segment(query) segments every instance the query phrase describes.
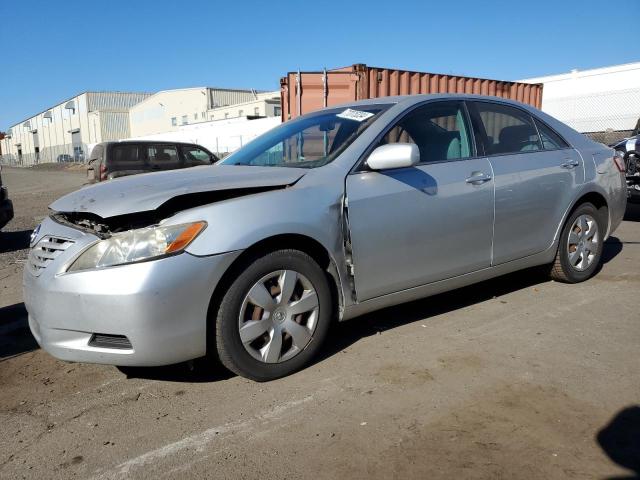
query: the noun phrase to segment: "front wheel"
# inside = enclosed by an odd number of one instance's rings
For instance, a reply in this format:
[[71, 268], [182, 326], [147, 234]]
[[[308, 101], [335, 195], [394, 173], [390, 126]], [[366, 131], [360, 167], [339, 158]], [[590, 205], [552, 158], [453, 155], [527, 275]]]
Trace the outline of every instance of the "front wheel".
[[320, 347], [328, 332], [333, 311], [331, 293], [326, 272], [307, 254], [296, 250], [279, 250], [260, 257], [251, 262], [233, 282], [222, 299], [216, 319], [215, 331], [217, 354], [225, 367], [237, 374], [256, 381], [267, 381], [293, 373], [308, 364]]
[[551, 278], [567, 283], [576, 283], [584, 281], [591, 277], [597, 269], [601, 261], [605, 231], [605, 225], [602, 214], [590, 203], [586, 203], [579, 206], [569, 217], [562, 231], [555, 260], [551, 270]]

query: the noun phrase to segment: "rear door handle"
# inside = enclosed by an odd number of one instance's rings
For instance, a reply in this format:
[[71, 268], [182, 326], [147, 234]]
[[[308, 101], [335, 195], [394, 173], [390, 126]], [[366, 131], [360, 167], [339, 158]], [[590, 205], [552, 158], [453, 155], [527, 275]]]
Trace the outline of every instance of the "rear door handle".
[[573, 159], [566, 161], [567, 162], [561, 164], [561, 166], [562, 168], [571, 169], [578, 166], [579, 165], [579, 161], [574, 159]]
[[465, 180], [466, 183], [471, 184], [478, 185], [486, 182], [491, 180], [492, 178], [491, 176], [481, 172], [477, 172], [472, 175]]

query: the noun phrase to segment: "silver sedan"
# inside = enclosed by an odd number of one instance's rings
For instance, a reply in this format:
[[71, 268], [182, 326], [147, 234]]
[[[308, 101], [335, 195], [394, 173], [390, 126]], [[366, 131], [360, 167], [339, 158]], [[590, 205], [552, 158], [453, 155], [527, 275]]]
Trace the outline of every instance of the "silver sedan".
[[605, 240], [622, 220], [626, 203], [624, 163], [613, 150], [592, 141], [535, 108], [493, 97], [437, 95], [381, 98], [318, 111], [276, 127], [216, 165], [119, 179], [84, 188], [52, 203], [50, 216], [35, 230], [24, 276], [24, 294], [31, 329], [39, 344], [57, 358], [72, 361], [141, 366], [167, 365], [211, 354], [236, 374], [262, 381], [287, 375], [307, 365], [322, 346], [332, 320], [345, 320], [381, 308], [450, 290], [528, 267], [546, 265], [553, 279], [571, 283], [583, 282], [597, 272]]

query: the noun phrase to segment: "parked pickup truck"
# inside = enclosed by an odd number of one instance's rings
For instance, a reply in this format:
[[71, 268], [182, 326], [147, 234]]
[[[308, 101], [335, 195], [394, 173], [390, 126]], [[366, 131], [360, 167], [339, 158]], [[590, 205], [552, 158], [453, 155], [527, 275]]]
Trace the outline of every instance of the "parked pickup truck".
[[0, 164], [0, 229], [4, 227], [13, 217], [14, 213], [12, 201], [8, 197], [8, 192], [6, 187], [2, 183], [2, 179], [1, 174], [2, 170], [2, 166]]
[[124, 141], [120, 142], [106, 142], [97, 144], [92, 150], [88, 164], [87, 174], [90, 184], [119, 177], [149, 172], [184, 168], [202, 165], [209, 165], [218, 161], [217, 157], [202, 146], [187, 143], [156, 141]]

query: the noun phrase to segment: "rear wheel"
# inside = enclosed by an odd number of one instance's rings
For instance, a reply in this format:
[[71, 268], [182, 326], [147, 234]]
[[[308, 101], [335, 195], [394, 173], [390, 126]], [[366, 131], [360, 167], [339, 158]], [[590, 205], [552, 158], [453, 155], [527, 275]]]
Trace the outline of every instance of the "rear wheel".
[[229, 369], [239, 375], [258, 381], [266, 381], [293, 373], [308, 364], [320, 347], [328, 331], [332, 314], [332, 300], [326, 272], [308, 255], [296, 250], [280, 250], [257, 258], [235, 279], [223, 297], [216, 319], [216, 348], [221, 362]]
[[555, 260], [551, 270], [551, 277], [556, 280], [568, 283], [577, 283], [588, 279], [595, 273], [601, 261], [603, 246], [603, 240], [605, 232], [605, 224], [602, 213], [597, 210], [590, 202], [581, 205], [571, 214], [562, 231]]

